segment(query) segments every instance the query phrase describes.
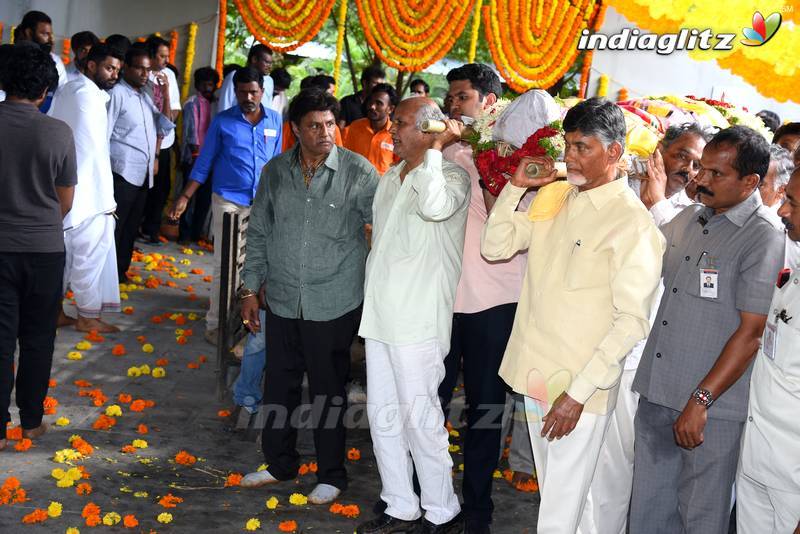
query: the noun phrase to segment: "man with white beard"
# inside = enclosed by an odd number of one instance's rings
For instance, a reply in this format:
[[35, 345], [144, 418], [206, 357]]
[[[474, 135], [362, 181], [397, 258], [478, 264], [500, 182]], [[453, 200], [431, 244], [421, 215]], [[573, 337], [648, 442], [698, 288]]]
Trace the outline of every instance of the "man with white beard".
[[75, 139], [78, 173], [72, 210], [64, 218], [66, 261], [64, 273], [65, 287], [69, 285], [74, 293], [78, 316], [77, 320], [67, 317], [62, 310], [58, 325], [73, 325], [80, 331], [115, 332], [119, 329], [100, 320], [101, 311], [119, 311], [120, 305], [114, 234], [115, 226], [114, 212], [116, 208], [109, 152], [106, 103], [110, 99], [106, 91], [116, 84], [123, 58], [120, 52], [102, 43], [91, 48], [86, 63], [86, 72], [59, 89], [54, 97], [50, 112], [53, 117], [64, 121], [71, 127]]

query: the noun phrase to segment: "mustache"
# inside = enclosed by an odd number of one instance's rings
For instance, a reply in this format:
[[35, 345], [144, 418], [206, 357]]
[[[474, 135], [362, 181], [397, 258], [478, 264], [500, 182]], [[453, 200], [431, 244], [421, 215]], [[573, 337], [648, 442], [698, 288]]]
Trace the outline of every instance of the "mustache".
[[782, 216], [781, 220], [787, 230], [792, 230], [795, 228], [794, 226], [787, 218], [783, 217]]
[[714, 196], [714, 193], [703, 186], [702, 185], [698, 185], [696, 189], [697, 194], [703, 194], [712, 197]]

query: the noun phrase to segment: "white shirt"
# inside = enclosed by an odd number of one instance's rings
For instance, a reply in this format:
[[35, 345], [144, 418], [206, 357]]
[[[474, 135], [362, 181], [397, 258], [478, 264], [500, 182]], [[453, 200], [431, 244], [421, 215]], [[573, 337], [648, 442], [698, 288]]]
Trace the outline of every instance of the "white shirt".
[[654, 220], [655, 224], [660, 227], [670, 221], [685, 208], [697, 203], [686, 194], [685, 189], [682, 190], [668, 198], [660, 201], [653, 205], [649, 211]]
[[404, 345], [436, 339], [445, 354], [449, 351], [455, 293], [460, 275], [470, 188], [469, 175], [457, 165], [443, 160], [441, 151], [427, 150], [422, 164], [409, 172], [401, 183], [400, 172], [405, 166], [405, 161], [393, 167], [380, 179], [373, 202], [373, 235], [372, 249], [367, 260], [363, 312], [359, 335], [391, 345]]
[[[216, 112], [218, 113], [227, 109], [237, 104], [235, 93], [235, 87], [233, 81], [236, 71], [234, 70], [225, 77], [218, 93], [217, 107]], [[272, 95], [274, 90], [274, 84], [272, 79], [268, 74], [263, 76], [263, 89], [264, 95]], [[271, 97], [267, 97], [265, 101], [265, 107], [269, 107], [271, 101]]]
[[77, 68], [74, 59], [70, 64], [66, 66], [66, 73], [68, 82], [72, 81], [79, 78], [82, 74]]
[[72, 128], [76, 150], [78, 184], [76, 184], [72, 209], [64, 218], [64, 230], [69, 229], [98, 214], [113, 212], [116, 208], [113, 187], [113, 179], [110, 161], [106, 103], [111, 99], [106, 92], [98, 88], [96, 84], [81, 73], [77, 79], [68, 83], [56, 91], [48, 114], [67, 123]]
[[281, 114], [282, 119], [288, 112], [288, 108], [289, 100], [285, 93], [285, 91], [281, 91], [280, 93], [274, 95], [272, 99], [271, 103], [269, 107], [274, 110]]
[[[180, 94], [176, 77], [170, 68], [166, 67], [159, 72], [164, 72], [168, 80], [169, 87], [170, 109], [173, 111], [181, 111], [182, 108], [180, 100]], [[162, 140], [160, 150], [168, 149], [174, 144], [175, 138], [175, 131], [173, 128]], [[151, 71], [149, 74], [149, 81], [154, 84], [156, 83], [156, 73]]]
[[[781, 288], [775, 288], [760, 349], [756, 356], [751, 378], [748, 414], [743, 436], [740, 468], [743, 473], [768, 487], [793, 493], [800, 493], [800, 425], [797, 418], [800, 413], [800, 273], [793, 271], [789, 281]], [[784, 310], [788, 323], [777, 317]], [[770, 343], [770, 331], [773, 327], [775, 344]]]
[[59, 80], [58, 83], [58, 89], [64, 85], [69, 81], [67, 74], [66, 69], [59, 55], [52, 52], [51, 51], [50, 55], [54, 62], [58, 75]]

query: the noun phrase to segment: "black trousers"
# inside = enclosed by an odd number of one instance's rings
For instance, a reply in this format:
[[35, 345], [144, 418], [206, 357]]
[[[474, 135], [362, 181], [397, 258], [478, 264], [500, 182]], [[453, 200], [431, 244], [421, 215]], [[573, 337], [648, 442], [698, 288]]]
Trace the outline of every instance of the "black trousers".
[[[179, 241], [198, 241], [203, 235], [203, 229], [206, 218], [211, 206], [212, 190], [212, 177], [208, 177], [191, 198], [185, 211], [180, 217], [179, 228]], [[191, 170], [194, 165], [184, 165], [184, 184], [188, 183]]]
[[148, 192], [143, 216], [141, 223], [143, 233], [154, 240], [159, 237], [163, 211], [169, 195], [171, 187], [171, 156], [172, 148], [159, 150], [158, 161], [158, 172], [155, 174], [153, 187]]
[[20, 422], [23, 429], [32, 429], [40, 426], [44, 414], [43, 403], [48, 390], [59, 306], [63, 290], [64, 253], [22, 253], [0, 252], [0, 428], [4, 431], [10, 419], [9, 409], [11, 393], [15, 383], [14, 372], [14, 356], [18, 340], [20, 350], [16, 379], [16, 403], [19, 409]]
[[148, 188], [147, 178], [142, 186], [136, 186], [129, 183], [120, 175], [114, 173], [114, 194], [117, 205], [116, 214], [118, 219], [115, 230], [115, 236], [118, 276], [120, 282], [127, 282], [126, 273], [130, 265], [135, 241], [145, 205]]
[[[317, 482], [331, 485], [343, 490], [347, 488], [347, 477], [344, 464], [346, 431], [343, 424], [347, 401], [345, 386], [350, 366], [350, 345], [357, 330], [360, 307], [333, 320], [320, 322], [301, 319], [287, 319], [276, 315], [267, 309], [266, 314], [265, 335], [268, 357], [266, 361], [263, 405], [266, 415], [262, 438], [262, 449], [271, 474], [279, 480], [292, 480], [298, 475], [299, 455], [296, 449], [298, 427], [311, 424], [318, 464]], [[310, 406], [300, 406], [304, 373], [308, 375]]]
[[462, 510], [465, 519], [486, 523], [491, 522], [494, 507], [491, 497], [494, 471], [497, 467], [501, 449], [502, 417], [506, 394], [510, 390], [498, 375], [499, 369], [511, 331], [516, 310], [516, 303], [510, 303], [472, 314], [454, 313], [450, 352], [445, 359], [446, 375], [438, 391], [443, 407], [449, 406], [462, 362], [466, 405], [466, 434], [464, 440], [464, 472], [462, 488], [463, 503]]

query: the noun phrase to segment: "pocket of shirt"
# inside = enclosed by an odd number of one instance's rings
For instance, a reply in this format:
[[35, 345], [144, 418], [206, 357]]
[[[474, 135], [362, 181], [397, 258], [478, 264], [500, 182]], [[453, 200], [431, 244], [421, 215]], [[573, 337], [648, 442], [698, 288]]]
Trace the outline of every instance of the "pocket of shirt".
[[346, 235], [347, 231], [347, 224], [348, 210], [343, 200], [337, 198], [321, 199], [318, 214], [318, 222], [317, 229], [324, 235], [337, 239]]
[[[735, 302], [735, 296], [736, 288], [734, 284], [735, 278], [738, 272], [738, 268], [734, 261], [717, 259], [713, 264], [707, 264], [702, 260], [698, 266], [694, 260], [690, 260], [692, 265], [688, 282], [687, 287], [684, 288], [687, 293], [695, 297], [704, 301], [713, 302], [720, 304], [729, 304]], [[701, 269], [714, 269], [718, 271], [718, 275], [716, 284], [717, 288], [717, 298], [712, 298], [701, 295]]]
[[596, 252], [588, 249], [586, 245], [576, 245], [567, 263], [565, 275], [565, 288], [568, 290], [580, 290], [600, 287], [609, 285], [609, 272], [608, 259], [605, 254]]

